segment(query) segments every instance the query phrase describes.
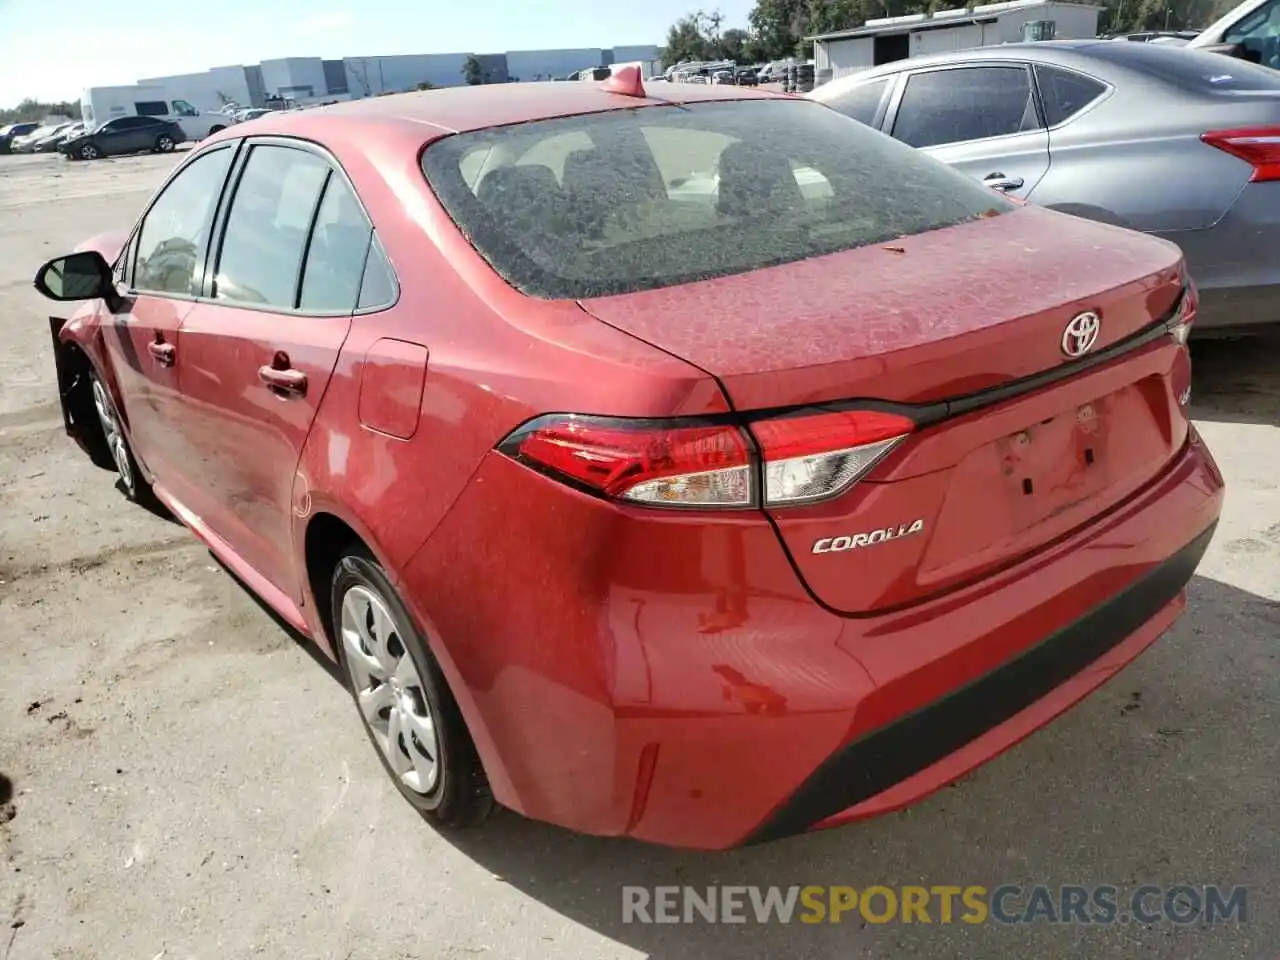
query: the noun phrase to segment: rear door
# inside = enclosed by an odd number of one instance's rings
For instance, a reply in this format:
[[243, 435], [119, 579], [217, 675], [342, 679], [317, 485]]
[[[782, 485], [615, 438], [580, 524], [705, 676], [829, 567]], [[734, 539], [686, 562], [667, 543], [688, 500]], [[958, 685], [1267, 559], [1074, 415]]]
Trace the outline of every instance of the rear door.
[[272, 139], [251, 141], [240, 163], [205, 297], [183, 321], [180, 378], [183, 405], [182, 428], [189, 475], [197, 487], [189, 507], [261, 575], [296, 600], [301, 579], [293, 563], [291, 531], [293, 477], [301, 452], [349, 329], [373, 232], [349, 182], [326, 154], [302, 142]]
[[1016, 197], [1026, 198], [1049, 168], [1049, 138], [1039, 108], [1029, 64], [1003, 60], [909, 72], [892, 105], [884, 127], [897, 139], [923, 150], [989, 186]]

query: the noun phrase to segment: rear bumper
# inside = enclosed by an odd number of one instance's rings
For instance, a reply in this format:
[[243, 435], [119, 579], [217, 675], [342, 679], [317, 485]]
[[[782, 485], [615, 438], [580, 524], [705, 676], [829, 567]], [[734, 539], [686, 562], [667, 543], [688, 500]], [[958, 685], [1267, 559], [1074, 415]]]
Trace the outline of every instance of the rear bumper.
[[624, 510], [571, 492], [494, 454], [423, 549], [401, 572], [407, 600], [432, 637], [501, 802], [525, 814], [589, 833], [622, 834], [669, 845], [720, 849], [854, 820], [909, 805], [1005, 750], [1110, 678], [1172, 624], [1184, 606], [1183, 590], [1212, 535], [1222, 502], [1222, 479], [1207, 449], [1195, 437], [1161, 476], [1085, 529], [982, 581], [905, 610], [864, 618], [837, 617], [816, 605], [800, 586], [769, 526], [748, 520], [730, 526]]

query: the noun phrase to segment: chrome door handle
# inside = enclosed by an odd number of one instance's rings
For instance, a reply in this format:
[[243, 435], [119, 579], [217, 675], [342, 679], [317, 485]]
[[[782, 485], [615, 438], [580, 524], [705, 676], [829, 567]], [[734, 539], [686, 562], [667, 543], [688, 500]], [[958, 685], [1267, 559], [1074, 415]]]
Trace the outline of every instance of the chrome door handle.
[[1007, 177], [1003, 173], [992, 173], [983, 178], [982, 183], [990, 188], [1003, 192], [1022, 188], [1024, 184], [1024, 179], [1020, 177]]

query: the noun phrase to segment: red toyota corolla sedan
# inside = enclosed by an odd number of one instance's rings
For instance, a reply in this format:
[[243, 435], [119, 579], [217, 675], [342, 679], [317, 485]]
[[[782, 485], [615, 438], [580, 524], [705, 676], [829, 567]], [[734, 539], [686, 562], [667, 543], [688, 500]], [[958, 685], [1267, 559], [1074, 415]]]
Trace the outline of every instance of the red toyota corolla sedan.
[[445, 826], [479, 822], [496, 803], [575, 830], [721, 849], [855, 820], [911, 803], [1004, 750], [1107, 680], [1173, 623], [1220, 512], [1224, 481], [1187, 417], [1195, 291], [1172, 244], [1010, 201], [914, 150], [813, 102], [727, 86], [666, 85], [649, 94], [627, 73], [607, 83], [516, 84], [424, 92], [267, 117], [206, 140], [172, 173], [126, 237], [99, 239], [42, 267], [35, 283], [50, 298], [83, 303], [52, 323], [66, 427], [90, 453], [114, 465], [130, 498], [157, 497], [278, 613], [341, 663], [370, 738], [403, 796]]

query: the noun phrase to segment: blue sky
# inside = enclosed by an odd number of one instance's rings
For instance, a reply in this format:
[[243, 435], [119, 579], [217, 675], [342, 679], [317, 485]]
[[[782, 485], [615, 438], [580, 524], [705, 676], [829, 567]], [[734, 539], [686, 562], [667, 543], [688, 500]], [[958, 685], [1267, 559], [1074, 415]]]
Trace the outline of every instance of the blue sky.
[[12, 106], [24, 97], [77, 100], [85, 86], [133, 83], [140, 77], [169, 75], [284, 56], [319, 56], [330, 58], [437, 52], [498, 52], [521, 49], [607, 47], [622, 44], [662, 43], [668, 26], [681, 16], [700, 7], [721, 9], [727, 27], [744, 26], [754, 0], [638, 0], [477, 0], [471, 4], [438, 0], [370, 0], [358, 4], [339, 0], [274, 0], [268, 5], [249, 0], [218, 0], [212, 3], [181, 4], [166, 0], [56, 0], [53, 4], [22, 0], [0, 0], [0, 36], [5, 39], [5, 56], [0, 65], [0, 106]]

